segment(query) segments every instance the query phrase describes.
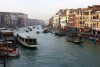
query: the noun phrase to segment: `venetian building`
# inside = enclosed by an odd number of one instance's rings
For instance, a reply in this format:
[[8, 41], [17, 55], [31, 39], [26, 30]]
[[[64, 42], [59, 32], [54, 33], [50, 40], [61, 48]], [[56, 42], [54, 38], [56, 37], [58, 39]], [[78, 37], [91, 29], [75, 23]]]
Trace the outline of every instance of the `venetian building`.
[[0, 27], [8, 27], [8, 26], [10, 23], [10, 14], [7, 12], [0, 12]]
[[97, 30], [100, 31], [100, 11], [98, 11], [96, 12], [97, 16]]
[[97, 16], [95, 14], [96, 11], [100, 10], [100, 5], [94, 5], [92, 6], [88, 6], [88, 8], [85, 8], [84, 11], [85, 24], [85, 26], [92, 28], [91, 27], [93, 28], [94, 22], [94, 18], [95, 20]]
[[17, 26], [22, 27], [27, 25], [28, 21], [27, 14], [21, 13], [16, 13], [17, 17], [18, 17], [18, 21]]
[[58, 14], [57, 14], [53, 16], [53, 28], [57, 28], [59, 24], [60, 21], [59, 16]]
[[60, 21], [61, 29], [63, 29], [67, 26], [66, 13], [66, 9], [62, 9], [61, 11], [60, 9], [60, 16], [59, 14], [60, 18]]
[[68, 24], [69, 22], [69, 27], [74, 28], [76, 28], [76, 18], [77, 14], [76, 16], [76, 10], [74, 9], [70, 9], [69, 19]]
[[10, 13], [11, 22], [10, 26], [12, 27], [16, 27], [18, 22], [18, 18], [16, 14], [12, 13]]
[[82, 20], [83, 16], [83, 13], [81, 8], [77, 8], [79, 9], [76, 9], [76, 14], [77, 12], [76, 17], [76, 27], [78, 28], [82, 28], [84, 23], [83, 22], [83, 18]]
[[49, 20], [49, 29], [52, 29], [53, 27], [53, 18], [52, 16]]
[[14, 27], [21, 27], [26, 25], [27, 21], [27, 15], [23, 13], [19, 13], [5, 12], [0, 12], [0, 27], [7, 27], [5, 28]]

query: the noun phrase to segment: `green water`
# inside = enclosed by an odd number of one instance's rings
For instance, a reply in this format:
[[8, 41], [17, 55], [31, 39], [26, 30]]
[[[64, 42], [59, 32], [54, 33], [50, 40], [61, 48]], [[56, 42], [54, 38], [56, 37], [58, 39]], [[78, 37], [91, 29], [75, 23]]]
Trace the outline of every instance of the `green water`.
[[49, 33], [43, 34], [45, 33], [40, 32], [40, 34], [34, 34], [33, 32], [29, 32], [30, 35], [35, 35], [37, 37], [37, 41], [38, 45], [37, 49], [35, 49], [31, 50], [23, 47], [19, 45], [20, 57], [16, 58], [8, 58], [7, 63], [7, 67], [100, 67], [100, 46], [99, 44], [95, 45], [93, 42], [88, 39], [81, 39], [86, 43], [84, 43], [81, 45], [77, 45], [73, 43], [69, 42], [66, 41], [66, 37], [59, 37], [54, 35], [54, 34]]

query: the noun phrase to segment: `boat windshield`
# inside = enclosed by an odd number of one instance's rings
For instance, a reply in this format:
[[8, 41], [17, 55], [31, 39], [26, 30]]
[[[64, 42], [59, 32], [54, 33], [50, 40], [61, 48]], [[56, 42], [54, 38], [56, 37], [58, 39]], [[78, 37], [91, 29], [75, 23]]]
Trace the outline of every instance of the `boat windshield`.
[[26, 39], [26, 43], [27, 43], [31, 45], [33, 45], [36, 41], [36, 39]]

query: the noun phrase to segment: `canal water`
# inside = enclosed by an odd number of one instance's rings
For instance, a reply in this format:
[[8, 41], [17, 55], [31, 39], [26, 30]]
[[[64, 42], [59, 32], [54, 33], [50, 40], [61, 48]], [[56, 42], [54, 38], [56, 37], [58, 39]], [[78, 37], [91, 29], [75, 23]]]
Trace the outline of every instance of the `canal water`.
[[[98, 44], [95, 45], [91, 40], [83, 38], [82, 40], [86, 43], [84, 43], [80, 45], [79, 45], [69, 42], [66, 41], [66, 37], [61, 37], [53, 35], [55, 34], [47, 33], [42, 33], [42, 29], [40, 32], [40, 34], [36, 34], [34, 29], [33, 31], [32, 31], [28, 32], [28, 34], [29, 34], [36, 37], [37, 39], [38, 46], [37, 49], [28, 49], [23, 47], [18, 44], [19, 45], [20, 57], [14, 58], [8, 58], [7, 61], [7, 67], [100, 67], [100, 45]], [[20, 29], [20, 32], [25, 32], [25, 29], [27, 28], [22, 28], [24, 29]]]

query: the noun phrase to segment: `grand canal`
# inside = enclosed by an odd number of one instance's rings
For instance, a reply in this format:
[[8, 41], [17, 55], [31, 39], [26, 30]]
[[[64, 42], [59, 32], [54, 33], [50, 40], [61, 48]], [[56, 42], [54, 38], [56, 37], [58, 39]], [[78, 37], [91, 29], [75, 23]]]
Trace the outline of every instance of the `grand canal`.
[[[84, 43], [81, 45], [77, 45], [73, 43], [69, 42], [66, 41], [66, 37], [61, 37], [53, 35], [55, 34], [47, 33], [42, 33], [42, 31], [38, 34], [34, 33], [34, 29], [33, 31], [29, 32], [28, 33], [33, 36], [36, 36], [37, 37], [37, 41], [38, 45], [37, 49], [28, 49], [23, 47], [19, 45], [20, 57], [16, 58], [8, 58], [7, 61], [7, 67], [100, 67], [100, 45], [98, 44], [95, 45], [93, 42], [88, 39], [83, 38], [82, 40], [86, 43]], [[24, 32], [24, 29], [22, 29], [21, 32]]]

